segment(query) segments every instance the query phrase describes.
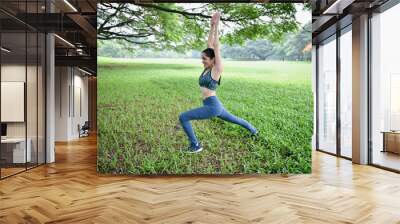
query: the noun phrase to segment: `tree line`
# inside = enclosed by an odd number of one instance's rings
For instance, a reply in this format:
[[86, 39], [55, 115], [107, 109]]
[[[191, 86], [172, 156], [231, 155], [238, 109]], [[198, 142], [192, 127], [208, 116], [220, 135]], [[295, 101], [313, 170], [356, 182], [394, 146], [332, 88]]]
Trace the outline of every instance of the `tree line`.
[[[255, 40], [248, 40], [242, 45], [238, 44], [234, 45], [224, 44], [222, 46], [222, 56], [227, 59], [242, 60], [286, 60], [307, 61], [311, 61], [311, 53], [309, 48], [307, 48], [311, 43], [311, 22], [309, 22], [296, 32], [286, 34], [281, 41], [273, 41], [265, 39]], [[160, 50], [147, 47], [132, 45], [132, 48], [127, 47], [123, 40], [108, 40], [106, 41], [99, 41], [99, 56], [113, 57], [118, 58], [134, 58], [138, 57], [145, 58], [200, 58], [201, 51], [196, 49], [183, 52], [179, 52], [172, 50]]]

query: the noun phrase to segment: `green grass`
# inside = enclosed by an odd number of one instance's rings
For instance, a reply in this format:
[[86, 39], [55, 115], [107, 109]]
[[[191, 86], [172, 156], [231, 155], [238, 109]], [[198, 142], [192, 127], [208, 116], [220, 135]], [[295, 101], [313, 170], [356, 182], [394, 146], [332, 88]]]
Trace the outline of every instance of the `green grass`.
[[247, 120], [259, 130], [262, 138], [258, 141], [246, 138], [247, 130], [239, 126], [214, 118], [210, 120], [192, 121], [193, 128], [204, 147], [203, 152], [196, 154], [189, 154], [185, 152], [188, 145], [188, 139], [179, 124], [178, 116], [182, 112], [202, 105], [201, 97], [198, 85], [198, 77], [202, 71], [201, 60], [179, 59], [114, 59], [98, 57], [98, 119], [99, 131], [98, 154], [98, 171], [103, 173], [134, 174], [225, 174], [248, 173], [311, 173], [311, 141], [313, 121], [313, 99], [311, 89], [311, 65], [307, 62], [265, 62], [225, 61], [220, 85], [217, 90], [217, 94], [225, 108], [233, 114]]

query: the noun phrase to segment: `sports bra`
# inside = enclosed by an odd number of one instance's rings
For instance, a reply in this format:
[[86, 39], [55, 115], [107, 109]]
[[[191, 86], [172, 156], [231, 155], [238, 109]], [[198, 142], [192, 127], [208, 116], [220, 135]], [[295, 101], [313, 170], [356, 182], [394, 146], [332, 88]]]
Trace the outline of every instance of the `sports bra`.
[[201, 75], [200, 74], [199, 80], [199, 84], [201, 87], [205, 87], [211, 90], [215, 90], [217, 88], [217, 84], [220, 85], [220, 82], [221, 76], [218, 81], [214, 80], [211, 75], [211, 70], [210, 70], [205, 74], [203, 76], [203, 74], [206, 69], [205, 69]]

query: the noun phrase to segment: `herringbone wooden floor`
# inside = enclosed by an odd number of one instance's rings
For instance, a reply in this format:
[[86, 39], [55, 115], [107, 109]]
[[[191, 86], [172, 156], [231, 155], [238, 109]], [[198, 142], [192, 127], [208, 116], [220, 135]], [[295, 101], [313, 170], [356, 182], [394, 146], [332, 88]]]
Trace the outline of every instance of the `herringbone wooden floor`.
[[336, 158], [316, 151], [313, 155], [313, 173], [309, 175], [298, 175], [286, 177], [278, 176], [196, 177], [146, 177], [104, 176], [96, 174], [96, 137], [89, 137], [79, 141], [56, 145], [56, 163], [40, 167], [7, 179], [0, 181], [0, 223], [211, 223], [368, 223], [375, 224], [400, 223], [400, 175], [368, 166], [352, 165], [350, 161]]

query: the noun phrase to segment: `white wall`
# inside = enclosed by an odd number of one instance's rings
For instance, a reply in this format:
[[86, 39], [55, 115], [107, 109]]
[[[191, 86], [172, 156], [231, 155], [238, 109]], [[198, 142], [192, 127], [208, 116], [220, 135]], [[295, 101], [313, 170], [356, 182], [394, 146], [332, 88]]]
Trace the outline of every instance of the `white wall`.
[[55, 70], [55, 141], [67, 141], [68, 139], [69, 126], [68, 119], [69, 115], [68, 111], [69, 107], [69, 103], [68, 102], [69, 98], [68, 94], [69, 90], [68, 90], [70, 82], [69, 69], [68, 67], [56, 67]]
[[[3, 64], [1, 67], [1, 81], [18, 81], [25, 82], [26, 68], [25, 63], [24, 65], [12, 64]], [[7, 136], [10, 137], [25, 137], [25, 122], [7, 122]], [[6, 110], [6, 108], [1, 108], [1, 110]]]
[[88, 78], [81, 72], [75, 68], [73, 72], [74, 79], [71, 88], [71, 118], [70, 123], [71, 129], [69, 134], [73, 140], [74, 139], [79, 138], [78, 128], [78, 124], [83, 125], [85, 121], [88, 121]]
[[[27, 88], [27, 106], [28, 138], [31, 131], [29, 130], [35, 130], [35, 138], [36, 136], [36, 123], [37, 119], [36, 110], [37, 105], [36, 98], [36, 81], [30, 76], [34, 73], [36, 77], [36, 66], [28, 66], [15, 64], [3, 64], [1, 67], [1, 81], [4, 82], [25, 82], [26, 68], [28, 72], [28, 83], [30, 87], [34, 86], [34, 88]], [[25, 137], [25, 130], [26, 122], [7, 122], [7, 137]], [[7, 110], [7, 108], [1, 108], [1, 110]], [[24, 108], [21, 109], [24, 110]]]
[[[20, 113], [24, 114], [26, 109], [27, 121], [18, 122], [5, 122], [7, 125], [7, 137], [12, 138], [24, 138], [26, 133], [28, 139], [30, 139], [30, 144], [32, 159], [31, 161], [36, 162], [37, 158], [39, 163], [44, 163], [45, 155], [44, 157], [45, 141], [44, 137], [45, 133], [45, 129], [44, 102], [45, 98], [44, 81], [44, 74], [41, 66], [31, 65], [25, 66], [25, 64], [2, 64], [1, 68], [2, 74], [2, 82], [22, 82], [26, 83], [26, 108], [23, 104], [21, 108], [13, 110], [19, 110]], [[3, 113], [18, 113], [15, 111], [7, 111], [14, 109], [3, 106], [1, 109]], [[2, 98], [8, 98], [7, 95], [2, 95]], [[2, 94], [5, 94], [4, 89], [2, 89]], [[27, 78], [27, 82], [25, 82], [26, 76]], [[23, 89], [21, 93], [23, 94]]]
[[[70, 67], [56, 67], [56, 84], [55, 105], [56, 127], [56, 135], [55, 137], [56, 141], [67, 141], [79, 138], [78, 128], [78, 124], [83, 125], [88, 119], [88, 78], [81, 72], [78, 69]], [[82, 106], [80, 114], [79, 105]]]

